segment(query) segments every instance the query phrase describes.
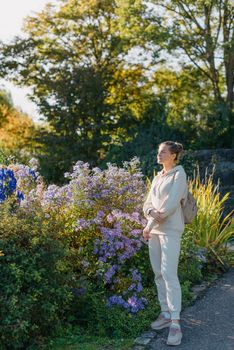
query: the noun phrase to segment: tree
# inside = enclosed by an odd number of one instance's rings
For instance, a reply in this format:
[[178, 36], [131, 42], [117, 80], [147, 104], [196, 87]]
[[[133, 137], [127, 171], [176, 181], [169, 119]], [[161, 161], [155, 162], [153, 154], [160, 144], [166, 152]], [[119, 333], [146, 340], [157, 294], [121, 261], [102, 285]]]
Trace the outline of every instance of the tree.
[[12, 99], [11, 94], [3, 89], [1, 90], [0, 88], [0, 105], [4, 105], [8, 107], [13, 107], [13, 103]]
[[[69, 162], [61, 155], [60, 172], [67, 170], [67, 165], [78, 158], [84, 158], [94, 164], [104, 155], [112, 140], [121, 135], [128, 135], [128, 130], [141, 116], [143, 107], [147, 101], [149, 79], [145, 73], [149, 68], [144, 66], [144, 59], [140, 59], [140, 54], [136, 63], [129, 61], [128, 56], [137, 46], [139, 50], [146, 47], [143, 33], [147, 32], [149, 38], [153, 30], [151, 23], [150, 12], [142, 0], [101, 0], [70, 0], [59, 2], [57, 6], [48, 5], [38, 16], [28, 18], [25, 24], [26, 38], [17, 38], [10, 44], [2, 47], [0, 53], [1, 66], [0, 71], [5, 78], [12, 79], [16, 84], [31, 86], [33, 90], [32, 100], [38, 105], [41, 114], [45, 116], [54, 131], [53, 138], [58, 136], [63, 143], [65, 152], [69, 157]], [[68, 147], [76, 150], [76, 154], [69, 152]]]
[[31, 118], [25, 114], [19, 111], [13, 106], [12, 99], [10, 94], [3, 89], [0, 93], [0, 149], [10, 156], [16, 156], [18, 160], [26, 160], [32, 151], [36, 144], [34, 140], [35, 133], [36, 127]]
[[212, 96], [212, 84], [199, 69], [191, 65], [187, 66], [177, 72], [166, 67], [163, 67], [155, 73], [153, 78], [155, 82], [158, 93], [158, 95], [163, 97], [166, 101], [166, 120], [168, 125], [177, 133], [184, 136], [183, 141], [188, 148], [213, 147], [221, 147], [225, 146], [224, 142], [229, 123], [228, 119], [223, 116], [221, 124], [219, 119], [214, 119], [214, 104]]
[[[195, 0], [191, 1], [183, 0], [168, 0], [164, 1], [153, 0], [152, 3], [156, 4], [164, 10], [162, 15], [165, 20], [165, 25], [170, 35], [170, 48], [171, 52], [178, 48], [180, 51], [179, 55], [181, 61], [181, 49], [190, 64], [192, 63], [211, 82], [213, 89], [213, 94], [216, 102], [221, 102], [225, 101], [229, 108], [232, 109], [234, 100], [234, 94], [233, 90], [234, 86], [234, 25], [234, 7], [231, 0]], [[225, 88], [223, 91], [223, 77], [225, 80]], [[185, 66], [187, 61], [184, 61]]]

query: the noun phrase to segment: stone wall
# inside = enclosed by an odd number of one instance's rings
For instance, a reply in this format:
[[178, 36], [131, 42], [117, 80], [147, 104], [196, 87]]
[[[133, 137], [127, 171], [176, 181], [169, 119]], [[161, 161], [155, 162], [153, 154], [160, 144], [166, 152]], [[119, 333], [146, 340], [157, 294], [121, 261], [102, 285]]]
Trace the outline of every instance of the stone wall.
[[199, 150], [192, 152], [192, 158], [199, 163], [200, 173], [201, 179], [204, 179], [207, 171], [209, 175], [214, 167], [214, 173], [213, 178], [215, 183], [220, 182], [220, 191], [223, 196], [226, 192], [230, 192], [230, 196], [228, 202], [227, 200], [226, 208], [225, 212], [234, 209], [234, 149], [217, 149], [213, 150]]

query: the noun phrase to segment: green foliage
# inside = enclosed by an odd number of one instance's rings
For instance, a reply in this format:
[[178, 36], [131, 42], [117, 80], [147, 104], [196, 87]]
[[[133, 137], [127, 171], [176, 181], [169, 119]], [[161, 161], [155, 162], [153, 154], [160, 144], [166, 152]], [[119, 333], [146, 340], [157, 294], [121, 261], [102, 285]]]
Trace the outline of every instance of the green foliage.
[[8, 164], [12, 163], [13, 158], [11, 152], [10, 152], [7, 150], [0, 148], [0, 163], [3, 165], [10, 165]]
[[62, 338], [61, 335], [57, 340], [52, 342], [48, 350], [65, 350], [63, 349], [70, 350], [102, 350], [106, 349], [125, 350], [129, 350], [133, 345], [133, 340], [135, 339], [130, 338], [110, 339], [112, 338], [84, 334], [80, 335], [76, 335], [77, 331], [74, 331], [74, 334]]
[[181, 288], [182, 298], [183, 307], [187, 307], [191, 302], [192, 300], [191, 287], [191, 283], [188, 279], [187, 281], [183, 281], [185, 282], [181, 284]]
[[[91, 334], [94, 336], [108, 337], [113, 339], [122, 338], [134, 338], [147, 327], [151, 320], [153, 320], [159, 312], [160, 308], [155, 293], [156, 291], [154, 285], [152, 289], [153, 282], [152, 278], [150, 285], [152, 286], [147, 286], [144, 291], [144, 296], [148, 299], [148, 304], [144, 310], [138, 312], [137, 315], [131, 314], [119, 306], [114, 306], [111, 308], [106, 308], [106, 300], [105, 298], [106, 292], [93, 283], [89, 284], [85, 293], [74, 302], [74, 307], [79, 310], [78, 318], [74, 320], [74, 324], [78, 324], [84, 332], [85, 329], [86, 335]], [[149, 263], [147, 268], [150, 268]]]
[[[141, 170], [145, 176], [152, 178], [155, 171], [159, 171], [161, 167], [157, 163], [156, 159], [157, 147], [160, 143], [166, 140], [172, 140], [182, 142], [186, 148], [191, 146], [187, 139], [185, 139], [183, 133], [178, 130], [175, 126], [169, 126], [167, 119], [166, 101], [163, 97], [156, 99], [152, 99], [151, 103], [143, 116], [143, 122], [138, 122], [131, 130], [128, 141], [124, 141], [124, 137], [119, 136], [114, 143], [110, 144], [109, 148], [105, 156], [105, 158], [100, 164], [101, 167], [105, 167], [108, 162], [113, 162], [119, 165], [121, 164], [123, 160], [129, 160], [136, 156], [140, 159]], [[188, 175], [191, 176], [193, 173], [195, 165], [194, 166], [190, 152], [185, 152], [182, 162]]]
[[173, 131], [166, 125], [165, 114], [165, 107], [163, 101], [158, 100], [153, 103], [145, 113], [145, 116], [143, 116], [144, 122], [139, 122], [135, 124], [134, 128], [131, 129], [127, 142], [124, 137], [119, 136], [109, 147], [104, 160], [100, 163], [103, 168], [109, 161], [119, 164], [124, 160], [128, 160], [136, 156], [140, 159], [141, 167], [144, 174], [148, 175], [152, 173], [152, 169], [155, 167], [156, 161], [155, 157], [156, 147], [159, 143], [165, 140], [165, 138], [173, 138]]
[[17, 210], [17, 205], [11, 202], [0, 205], [1, 220], [0, 225], [0, 249], [3, 255], [0, 257], [1, 275], [0, 287], [1, 291], [0, 302], [0, 312], [1, 316], [0, 325], [0, 337], [1, 349], [24, 349], [31, 345], [38, 345], [43, 341], [45, 337], [51, 336], [62, 325], [66, 318], [72, 302], [72, 295], [69, 285], [71, 282], [71, 275], [67, 268], [66, 260], [68, 253], [65, 243], [60, 241], [58, 237], [56, 224], [49, 223], [47, 219], [38, 211], [36, 216], [25, 215], [24, 210]]
[[[230, 110], [227, 105], [223, 102], [216, 103], [214, 102], [207, 106], [206, 113], [201, 121], [199, 133], [200, 135], [196, 142], [196, 146], [198, 149], [207, 148], [213, 148], [211, 149], [220, 148], [234, 148], [234, 127], [233, 129], [234, 122], [234, 110]], [[214, 129], [216, 131], [214, 134]]]
[[190, 183], [190, 188], [196, 198], [199, 210], [197, 216], [190, 226], [190, 229], [193, 233], [195, 238], [195, 242], [197, 246], [207, 249], [207, 255], [210, 261], [210, 265], [226, 269], [226, 261], [227, 251], [224, 244], [230, 239], [234, 237], [234, 220], [232, 216], [233, 211], [229, 213], [225, 216], [223, 215], [224, 205], [230, 193], [226, 193], [221, 199], [219, 191], [219, 185], [214, 185], [212, 181], [212, 176], [208, 177], [204, 183], [201, 182], [198, 176]]
[[187, 226], [182, 236], [181, 244], [181, 248], [179, 264], [179, 277], [180, 281], [186, 285], [186, 283], [190, 285], [192, 284], [201, 282], [202, 278], [203, 278], [202, 271], [204, 264], [199, 257], [199, 247], [195, 243], [195, 239], [193, 231]]
[[0, 105], [2, 105], [6, 106], [10, 108], [13, 107], [13, 103], [11, 94], [5, 90], [4, 89], [0, 89]]
[[53, 183], [60, 184], [64, 182], [64, 173], [69, 170], [72, 164], [74, 164], [77, 159], [86, 160], [86, 156], [83, 152], [82, 146], [75, 140], [71, 138], [65, 136], [61, 133], [57, 133], [53, 130], [48, 130], [48, 128], [43, 127], [37, 130], [36, 139], [38, 143], [38, 147], [35, 151], [37, 157], [40, 163], [40, 169], [41, 173], [48, 183]]

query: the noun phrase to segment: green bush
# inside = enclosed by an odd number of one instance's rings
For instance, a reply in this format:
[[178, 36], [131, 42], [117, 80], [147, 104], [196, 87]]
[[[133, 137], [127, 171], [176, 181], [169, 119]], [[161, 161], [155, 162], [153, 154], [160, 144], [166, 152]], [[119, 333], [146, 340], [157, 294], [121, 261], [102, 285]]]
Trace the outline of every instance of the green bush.
[[199, 248], [195, 243], [195, 237], [193, 231], [191, 231], [190, 226], [186, 227], [181, 240], [181, 250], [180, 254], [178, 274], [179, 274], [179, 278], [182, 283], [189, 282], [191, 284], [200, 282], [202, 279], [202, 268], [205, 261]]
[[158, 301], [156, 297], [156, 289], [152, 278], [151, 285], [144, 289], [144, 297], [147, 298], [148, 302], [144, 310], [140, 310], [137, 314], [132, 314], [117, 305], [115, 305], [110, 308], [106, 306], [106, 292], [102, 287], [90, 282], [85, 284], [86, 289], [84, 293], [76, 298], [74, 305], [74, 309], [79, 310], [79, 314], [75, 317], [75, 314], [73, 321], [74, 327], [78, 324], [85, 333], [90, 335], [114, 338], [127, 338], [131, 337], [134, 338], [147, 328], [149, 324], [158, 314], [160, 309]]
[[2, 254], [0, 258], [1, 277], [0, 282], [0, 339], [1, 349], [25, 349], [34, 344], [39, 344], [47, 337], [53, 334], [57, 331], [67, 316], [69, 311], [72, 300], [72, 295], [70, 287], [72, 277], [67, 268], [66, 261], [68, 254], [65, 243], [61, 242], [58, 237], [56, 223], [51, 223], [44, 217], [43, 213], [38, 210], [37, 215], [25, 215], [24, 209], [15, 210], [15, 204], [11, 202], [6, 202], [0, 206], [0, 213], [1, 217], [0, 226], [0, 250]]

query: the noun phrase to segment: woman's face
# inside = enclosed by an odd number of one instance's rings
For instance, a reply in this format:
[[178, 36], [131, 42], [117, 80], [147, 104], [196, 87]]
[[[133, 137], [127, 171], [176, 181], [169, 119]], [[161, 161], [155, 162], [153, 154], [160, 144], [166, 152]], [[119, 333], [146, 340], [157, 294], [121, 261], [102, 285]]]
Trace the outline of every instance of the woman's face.
[[157, 162], [160, 164], [173, 164], [175, 162], [176, 154], [170, 152], [169, 146], [164, 144], [160, 145], [158, 150], [157, 157]]

